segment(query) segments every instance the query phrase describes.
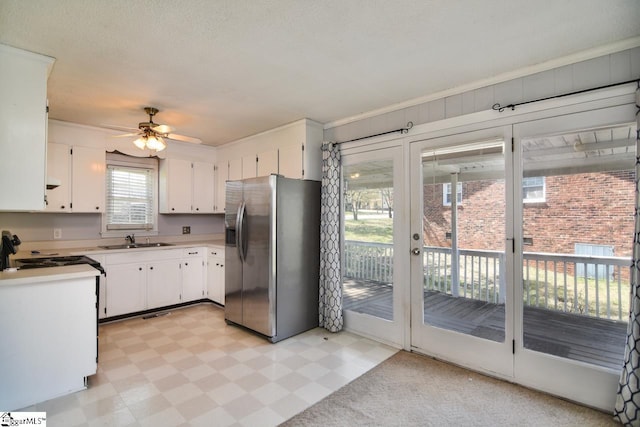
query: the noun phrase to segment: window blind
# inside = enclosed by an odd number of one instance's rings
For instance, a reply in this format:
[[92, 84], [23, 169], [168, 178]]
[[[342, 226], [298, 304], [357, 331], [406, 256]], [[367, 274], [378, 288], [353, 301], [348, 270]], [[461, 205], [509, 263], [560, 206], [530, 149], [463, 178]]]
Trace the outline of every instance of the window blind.
[[107, 230], [153, 230], [154, 215], [153, 184], [154, 171], [150, 169], [107, 165], [107, 204], [106, 208]]

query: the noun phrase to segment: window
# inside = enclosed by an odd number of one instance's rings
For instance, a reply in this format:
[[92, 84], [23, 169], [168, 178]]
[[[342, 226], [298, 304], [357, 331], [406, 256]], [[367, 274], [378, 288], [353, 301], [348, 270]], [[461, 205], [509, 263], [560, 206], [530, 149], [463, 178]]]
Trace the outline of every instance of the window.
[[545, 177], [543, 176], [541, 177], [527, 177], [523, 178], [523, 202], [526, 203], [545, 202]]
[[122, 160], [126, 156], [112, 155], [107, 159], [106, 190], [106, 209], [103, 218], [103, 236], [116, 237], [136, 231], [146, 234], [157, 234], [156, 218], [157, 210], [156, 193], [157, 161], [153, 159], [132, 159]]
[[[443, 205], [446, 206], [450, 206], [451, 204], [451, 183], [446, 183], [444, 184], [443, 185]], [[462, 202], [462, 183], [458, 181], [457, 186], [457, 204], [461, 204]]]

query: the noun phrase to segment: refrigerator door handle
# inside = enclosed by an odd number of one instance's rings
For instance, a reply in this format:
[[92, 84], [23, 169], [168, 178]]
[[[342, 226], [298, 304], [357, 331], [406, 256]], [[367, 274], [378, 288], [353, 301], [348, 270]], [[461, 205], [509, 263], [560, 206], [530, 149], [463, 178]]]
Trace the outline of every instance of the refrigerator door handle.
[[237, 213], [236, 226], [238, 231], [236, 234], [236, 245], [238, 252], [240, 258], [242, 262], [245, 262], [246, 254], [244, 231], [244, 224], [246, 209], [246, 204], [244, 200], [239, 207]]

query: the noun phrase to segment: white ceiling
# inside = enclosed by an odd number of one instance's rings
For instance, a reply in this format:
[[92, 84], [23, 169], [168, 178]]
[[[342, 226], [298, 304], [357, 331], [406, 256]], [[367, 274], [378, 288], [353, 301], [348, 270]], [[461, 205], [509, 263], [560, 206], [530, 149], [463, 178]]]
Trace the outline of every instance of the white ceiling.
[[272, 0], [0, 0], [0, 42], [57, 58], [49, 80], [50, 118], [97, 126], [106, 125], [133, 127], [147, 118], [141, 108], [150, 105], [161, 109], [154, 121], [176, 127], [178, 133], [202, 139], [208, 145], [218, 145], [306, 117], [324, 123], [339, 120], [563, 57], [640, 36], [640, 2], [636, 0], [574, 0], [550, 1], [512, 0]]

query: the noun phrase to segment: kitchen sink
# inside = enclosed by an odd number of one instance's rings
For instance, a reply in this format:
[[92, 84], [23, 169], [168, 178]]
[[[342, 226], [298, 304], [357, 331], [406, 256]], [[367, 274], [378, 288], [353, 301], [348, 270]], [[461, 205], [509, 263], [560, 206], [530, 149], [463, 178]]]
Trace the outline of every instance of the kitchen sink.
[[174, 244], [168, 243], [138, 243], [136, 244], [123, 244], [113, 245], [99, 246], [100, 248], [105, 249], [114, 250], [121, 249], [142, 248], [157, 247], [174, 246]]

